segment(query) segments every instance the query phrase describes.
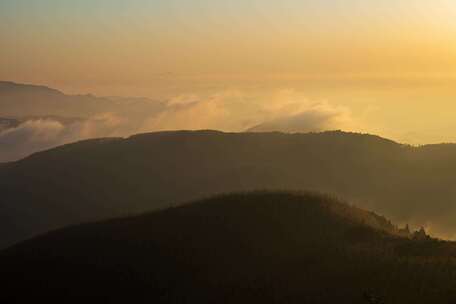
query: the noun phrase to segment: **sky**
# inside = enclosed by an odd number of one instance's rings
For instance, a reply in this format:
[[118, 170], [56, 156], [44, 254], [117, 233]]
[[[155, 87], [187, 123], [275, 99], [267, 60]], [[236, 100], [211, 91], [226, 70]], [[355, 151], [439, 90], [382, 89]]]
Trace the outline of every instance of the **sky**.
[[178, 99], [182, 96], [196, 96], [203, 99], [233, 91], [268, 102], [285, 89], [304, 99], [346, 108], [355, 121], [353, 130], [379, 134], [404, 142], [418, 144], [456, 140], [456, 125], [452, 113], [456, 111], [454, 86], [456, 82], [456, 3], [452, 0], [379, 0], [375, 1], [347, 0], [233, 0], [229, 1], [207, 0], [129, 0], [1, 0], [0, 5], [0, 79], [46, 85], [60, 89], [67, 93], [90, 93], [109, 96], [143, 96], [161, 99]]

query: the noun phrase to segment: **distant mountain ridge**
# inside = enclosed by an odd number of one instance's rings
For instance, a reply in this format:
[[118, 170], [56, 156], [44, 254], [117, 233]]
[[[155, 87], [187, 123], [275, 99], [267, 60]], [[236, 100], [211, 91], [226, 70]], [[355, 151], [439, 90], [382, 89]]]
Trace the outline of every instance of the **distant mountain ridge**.
[[128, 117], [137, 118], [144, 114], [145, 110], [150, 116], [162, 107], [164, 103], [144, 98], [111, 97], [98, 97], [90, 94], [82, 95], [68, 95], [58, 90], [44, 86], [30, 85], [4, 81], [0, 81], [0, 117], [51, 116], [88, 118], [101, 113], [112, 112], [121, 114], [126, 113]]
[[0, 301], [20, 301], [31, 298], [57, 297], [66, 303], [74, 303], [88, 297], [112, 303], [139, 302], [168, 303], [348, 303], [352, 304], [387, 303], [450, 303], [456, 299], [453, 279], [456, 272], [456, 243], [427, 239], [414, 239], [398, 236], [396, 227], [383, 217], [350, 206], [325, 196], [310, 193], [254, 192], [218, 196], [189, 204], [139, 216], [70, 227], [25, 242], [0, 253], [1, 283], [4, 288], [0, 294]]
[[0, 92], [3, 94], [25, 94], [23, 93], [31, 94], [38, 94], [59, 95], [65, 95], [61, 91], [45, 86], [40, 85], [28, 84], [22, 84], [9, 81], [0, 81]]

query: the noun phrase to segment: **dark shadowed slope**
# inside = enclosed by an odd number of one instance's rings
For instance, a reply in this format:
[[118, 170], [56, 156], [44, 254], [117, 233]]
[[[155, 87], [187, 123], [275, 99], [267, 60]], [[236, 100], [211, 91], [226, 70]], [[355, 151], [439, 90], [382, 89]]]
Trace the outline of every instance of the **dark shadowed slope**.
[[68, 145], [37, 154], [23, 160], [0, 167], [0, 246], [5, 246], [51, 229], [82, 222], [139, 213], [218, 193], [258, 189], [313, 190], [334, 194], [349, 199], [354, 203], [386, 215], [397, 222], [421, 225], [432, 224], [431, 228], [440, 233], [456, 231], [454, 206], [456, 197], [456, 189], [453, 185], [456, 177], [456, 146], [450, 145], [413, 148], [374, 136], [337, 132], [314, 134], [283, 134], [277, 133], [233, 134], [210, 131], [188, 132], [183, 131], [143, 134], [127, 138], [91, 140]]
[[[61, 297], [58, 301], [66, 303], [89, 296], [100, 296], [99, 300], [114, 302], [137, 302], [140, 298], [150, 303], [418, 303], [454, 303], [456, 296], [454, 286], [456, 274], [454, 244], [425, 238], [399, 237], [397, 229], [383, 217], [351, 207], [328, 198], [312, 194], [260, 193], [227, 195], [141, 216], [67, 228], [20, 244], [0, 254], [0, 264], [3, 282], [0, 297], [37, 298]], [[369, 302], [369, 299], [382, 299], [386, 302]]]

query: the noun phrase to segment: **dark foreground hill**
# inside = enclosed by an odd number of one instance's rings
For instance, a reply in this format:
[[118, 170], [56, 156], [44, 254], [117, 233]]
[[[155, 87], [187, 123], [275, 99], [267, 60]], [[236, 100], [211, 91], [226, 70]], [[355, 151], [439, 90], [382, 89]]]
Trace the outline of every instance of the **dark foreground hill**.
[[347, 199], [359, 206], [384, 214], [396, 222], [416, 226], [426, 225], [440, 236], [450, 236], [456, 232], [455, 212], [456, 194], [456, 145], [425, 146], [418, 148], [406, 146], [375, 136], [338, 132], [311, 134], [286, 134], [276, 133], [242, 134], [211, 131], [146, 133], [125, 139], [118, 138], [91, 140], [63, 146], [0, 167], [0, 248], [43, 232], [73, 224], [140, 213], [219, 193], [262, 189], [311, 190], [334, 194]]
[[440, 241], [401, 232], [384, 218], [318, 195], [257, 192], [259, 193], [225, 195], [195, 203], [140, 216], [66, 228], [23, 243], [0, 253], [1, 285], [0, 300], [10, 303], [27, 299], [58, 299], [61, 304], [89, 299], [117, 303], [134, 303], [143, 300], [152, 303], [396, 303], [455, 303], [456, 299], [456, 248], [453, 243]]

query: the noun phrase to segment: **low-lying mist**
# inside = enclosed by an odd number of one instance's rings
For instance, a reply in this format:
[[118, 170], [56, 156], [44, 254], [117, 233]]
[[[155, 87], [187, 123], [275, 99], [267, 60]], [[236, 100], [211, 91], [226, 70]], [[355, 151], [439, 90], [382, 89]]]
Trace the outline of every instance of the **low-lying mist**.
[[[124, 137], [139, 133], [168, 130], [187, 130], [210, 129], [232, 132], [261, 132], [265, 131], [302, 132], [320, 131], [337, 129], [352, 130], [360, 130], [360, 125], [356, 125], [348, 108], [335, 106], [325, 101], [311, 101], [292, 90], [279, 90], [266, 100], [254, 95], [235, 90], [230, 90], [203, 97], [195, 95], [181, 95], [163, 102], [157, 102], [160, 106], [151, 106], [154, 101], [145, 100], [141, 104], [142, 112], [127, 110], [128, 101], [112, 101], [112, 107], [105, 101], [102, 108], [98, 105], [94, 114], [88, 117], [69, 119], [71, 117], [81, 116], [81, 110], [75, 111], [74, 103], [80, 102], [82, 107], [89, 107], [87, 100], [71, 99], [67, 114], [61, 109], [57, 112], [50, 106], [48, 115], [37, 115], [21, 118], [23, 111], [18, 111], [15, 124], [5, 123], [0, 130], [0, 162], [14, 161], [25, 157], [33, 153], [79, 140], [102, 137]], [[39, 114], [30, 109], [27, 113]], [[131, 104], [132, 108], [138, 104]], [[0, 108], [0, 118], [2, 113]]]
[[16, 126], [10, 128], [6, 128], [0, 132], [0, 145], [2, 148], [0, 151], [0, 162], [6, 162], [20, 159], [33, 153], [64, 144], [90, 138], [105, 137], [109, 137], [124, 134], [125, 130], [121, 127], [126, 127], [127, 121], [123, 118], [111, 113], [106, 113], [87, 119], [79, 119], [67, 122], [54, 118], [47, 117], [41, 118], [32, 118], [19, 121]]

